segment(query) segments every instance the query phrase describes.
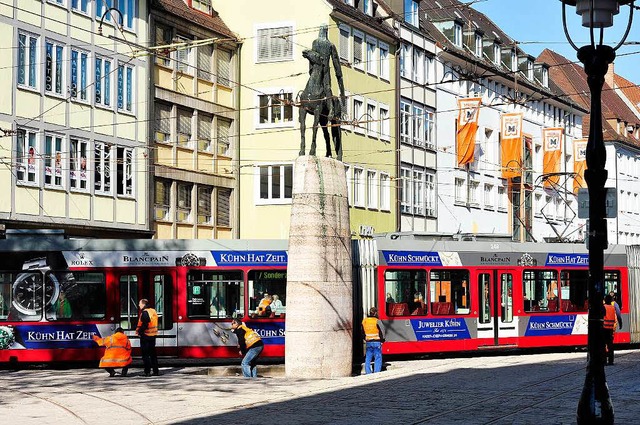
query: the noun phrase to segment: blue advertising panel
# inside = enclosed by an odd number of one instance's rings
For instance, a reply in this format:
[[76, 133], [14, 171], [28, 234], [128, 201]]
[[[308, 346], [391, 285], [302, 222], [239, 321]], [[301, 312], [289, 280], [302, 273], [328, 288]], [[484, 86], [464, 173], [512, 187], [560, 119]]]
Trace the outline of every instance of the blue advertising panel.
[[212, 251], [211, 253], [217, 266], [286, 266], [288, 259], [287, 251], [250, 251], [246, 252], [242, 251]]
[[576, 324], [576, 315], [557, 315], [552, 316], [530, 316], [524, 336], [548, 336], [571, 335]]
[[405, 251], [383, 251], [382, 253], [387, 264], [390, 265], [408, 265], [431, 266], [442, 266], [442, 262], [438, 252]]
[[284, 345], [285, 341], [285, 321], [281, 322], [261, 322], [249, 323], [248, 327], [254, 330], [260, 336], [262, 340], [265, 345]]
[[470, 339], [470, 334], [464, 319], [454, 318], [449, 318], [445, 319], [412, 319], [411, 322], [417, 341], [444, 340], [451, 340]]
[[588, 254], [577, 254], [555, 253], [548, 253], [545, 265], [548, 266], [580, 267], [588, 267], [589, 261]]
[[100, 336], [96, 324], [88, 324], [86, 325], [22, 325], [16, 326], [13, 330], [15, 338], [15, 342], [29, 349], [72, 348], [96, 348], [97, 345], [92, 338], [94, 334]]

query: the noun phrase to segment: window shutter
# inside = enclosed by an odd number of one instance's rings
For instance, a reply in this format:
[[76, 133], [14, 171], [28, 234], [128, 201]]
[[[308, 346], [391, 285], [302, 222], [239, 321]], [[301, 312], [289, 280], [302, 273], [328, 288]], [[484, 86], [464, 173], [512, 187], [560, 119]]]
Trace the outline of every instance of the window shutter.
[[212, 117], [208, 115], [204, 114], [199, 114], [198, 119], [198, 138], [203, 140], [207, 140], [211, 138], [211, 125]]
[[362, 51], [363, 49], [363, 40], [361, 36], [357, 35], [354, 34], [354, 39], [353, 37], [354, 44], [353, 61], [354, 65], [357, 64], [361, 64], [363, 59]]
[[349, 55], [349, 40], [350, 34], [349, 30], [344, 28], [340, 28], [340, 34], [339, 45], [340, 53], [339, 51], [340, 58], [344, 59], [348, 61], [350, 60]]
[[217, 226], [226, 227], [230, 227], [230, 204], [231, 190], [224, 188], [217, 188], [217, 207], [216, 216]]
[[179, 124], [178, 122], [179, 129], [179, 133], [189, 135], [191, 135], [191, 122], [192, 114], [190, 111], [180, 110], [179, 113]]
[[171, 105], [157, 104], [155, 105], [156, 111], [156, 120], [155, 127], [158, 132], [165, 134], [171, 134]]
[[217, 50], [217, 79], [218, 83], [230, 87], [231, 69], [231, 52], [224, 50]]
[[218, 118], [217, 123], [217, 138], [218, 154], [227, 156], [229, 153], [229, 146], [230, 144], [229, 139], [230, 133], [231, 121], [222, 118]]
[[209, 187], [198, 187], [198, 203], [197, 207], [198, 215], [198, 224], [207, 224], [211, 222], [211, 199], [212, 189]]
[[259, 29], [258, 32], [258, 61], [266, 61], [270, 60], [270, 41], [271, 29]]
[[162, 180], [157, 180], [155, 186], [155, 203], [159, 205], [165, 206], [169, 206], [169, 198], [170, 192], [169, 187], [169, 183]]
[[211, 64], [213, 52], [213, 45], [202, 45], [197, 48], [198, 52], [197, 60], [198, 72], [198, 78], [209, 80], [211, 79]]

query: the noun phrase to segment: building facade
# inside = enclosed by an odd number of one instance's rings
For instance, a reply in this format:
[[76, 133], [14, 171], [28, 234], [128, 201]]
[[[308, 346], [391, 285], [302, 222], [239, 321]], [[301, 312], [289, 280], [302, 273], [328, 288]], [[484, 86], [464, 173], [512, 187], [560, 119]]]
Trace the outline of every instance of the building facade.
[[0, 71], [0, 88], [5, 95], [0, 103], [0, 147], [5, 153], [4, 166], [0, 168], [0, 181], [6, 188], [0, 195], [0, 222], [7, 228], [63, 228], [69, 235], [83, 237], [150, 237], [147, 111], [148, 70], [145, 57], [138, 56], [133, 45], [145, 43], [147, 31], [146, 2], [120, 0], [120, 13], [105, 8], [110, 2], [79, 0], [8, 0], [0, 4], [0, 39], [5, 50], [5, 64]]
[[240, 171], [238, 164], [239, 129], [238, 122], [239, 76], [237, 55], [239, 43], [234, 33], [228, 28], [208, 2], [173, 0], [155, 0], [150, 11], [149, 20], [155, 46], [149, 51], [154, 59], [151, 63], [150, 122], [149, 130], [153, 137], [153, 228], [156, 238], [167, 239], [220, 238], [218, 239], [238, 238], [238, 178]]

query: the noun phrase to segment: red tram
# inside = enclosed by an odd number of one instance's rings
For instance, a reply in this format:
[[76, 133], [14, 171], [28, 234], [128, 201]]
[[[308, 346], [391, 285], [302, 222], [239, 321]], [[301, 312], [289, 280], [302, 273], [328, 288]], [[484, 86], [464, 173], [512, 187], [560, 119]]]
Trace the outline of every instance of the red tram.
[[[92, 335], [107, 336], [119, 326], [124, 328], [137, 352], [139, 341], [135, 335], [139, 299], [148, 298], [159, 314], [158, 353], [163, 356], [182, 358], [220, 358], [237, 356], [236, 341], [230, 330], [231, 318], [242, 317], [261, 335], [265, 343], [264, 356], [283, 357], [287, 298], [287, 240], [73, 240], [54, 235], [22, 236], [8, 232], [7, 239], [0, 240], [0, 363], [79, 361], [97, 360], [101, 351], [92, 341]], [[377, 305], [388, 333], [382, 352], [389, 354], [440, 352], [515, 347], [581, 346], [587, 343], [587, 252], [582, 245], [554, 244], [525, 244], [506, 242], [467, 242], [420, 240], [399, 233], [368, 240], [354, 241], [354, 324], [370, 306]], [[616, 333], [616, 343], [640, 342], [639, 317], [640, 247], [612, 246], [605, 254], [605, 291], [613, 291], [621, 308], [624, 327]], [[261, 309], [261, 299], [270, 298], [269, 308]]]

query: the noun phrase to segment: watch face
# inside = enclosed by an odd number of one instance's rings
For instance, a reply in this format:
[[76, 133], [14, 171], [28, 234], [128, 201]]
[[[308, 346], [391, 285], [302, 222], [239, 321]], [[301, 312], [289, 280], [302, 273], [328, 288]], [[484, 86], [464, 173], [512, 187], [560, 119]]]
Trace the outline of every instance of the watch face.
[[37, 272], [31, 273], [23, 273], [18, 276], [13, 284], [13, 306], [21, 313], [27, 315], [36, 315], [41, 314], [43, 307], [52, 305], [58, 297], [59, 289], [58, 279], [52, 274], [47, 274], [47, 284], [44, 286], [44, 279], [42, 273]]

